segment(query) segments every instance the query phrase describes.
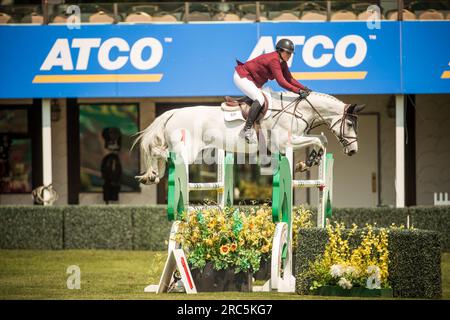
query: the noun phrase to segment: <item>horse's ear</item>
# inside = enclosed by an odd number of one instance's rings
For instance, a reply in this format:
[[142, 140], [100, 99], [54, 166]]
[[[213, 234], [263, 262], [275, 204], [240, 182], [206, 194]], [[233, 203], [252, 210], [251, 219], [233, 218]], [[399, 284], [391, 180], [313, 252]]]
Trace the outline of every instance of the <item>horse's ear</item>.
[[352, 104], [348, 107], [347, 112], [347, 113], [356, 115], [357, 114], [363, 110], [365, 108], [365, 104], [360, 105], [354, 104]]
[[364, 104], [360, 104], [362, 105], [356, 105], [356, 106], [354, 110], [354, 114], [358, 114], [359, 113], [364, 109], [366, 105]]

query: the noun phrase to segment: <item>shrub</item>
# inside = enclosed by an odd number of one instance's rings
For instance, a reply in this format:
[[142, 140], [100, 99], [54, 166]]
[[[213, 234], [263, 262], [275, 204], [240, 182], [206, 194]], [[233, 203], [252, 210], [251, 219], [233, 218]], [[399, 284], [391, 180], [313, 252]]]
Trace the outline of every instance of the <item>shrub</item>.
[[[419, 230], [412, 230], [396, 228], [389, 231], [388, 237], [389, 249], [389, 271], [388, 282], [393, 290], [394, 296], [410, 298], [440, 298], [442, 293], [440, 260], [441, 261], [440, 241], [438, 232]], [[299, 229], [298, 246], [296, 257], [296, 291], [300, 294], [309, 294], [314, 279], [309, 271], [312, 264], [322, 256], [329, 240], [326, 229], [317, 228]], [[363, 230], [359, 229], [354, 233], [360, 238]], [[351, 230], [342, 230], [342, 234], [347, 237]]]

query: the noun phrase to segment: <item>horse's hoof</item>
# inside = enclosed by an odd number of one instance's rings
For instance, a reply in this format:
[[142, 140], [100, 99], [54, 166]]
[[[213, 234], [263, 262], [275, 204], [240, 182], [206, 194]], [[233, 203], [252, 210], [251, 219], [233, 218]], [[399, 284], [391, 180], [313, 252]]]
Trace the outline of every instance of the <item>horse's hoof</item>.
[[143, 176], [135, 176], [134, 178], [138, 180], [140, 183], [145, 184], [146, 184], [146, 178], [145, 180]]
[[298, 162], [295, 167], [295, 172], [304, 172], [310, 169], [311, 168], [307, 166], [306, 163], [302, 161], [303, 162]]
[[152, 183], [149, 183], [149, 180], [147, 176], [143, 175], [144, 176], [135, 176], [136, 179], [141, 183], [145, 185], [150, 184]]

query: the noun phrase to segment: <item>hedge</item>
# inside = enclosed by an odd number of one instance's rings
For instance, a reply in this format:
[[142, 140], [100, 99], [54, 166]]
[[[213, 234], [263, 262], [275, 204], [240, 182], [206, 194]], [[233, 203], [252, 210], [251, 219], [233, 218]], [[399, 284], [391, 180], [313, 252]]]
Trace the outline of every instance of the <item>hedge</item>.
[[166, 205], [159, 205], [161, 206], [136, 207], [134, 211], [134, 228], [135, 232], [134, 239], [134, 249], [139, 250], [152, 250], [156, 251], [167, 250], [168, 240], [170, 232], [171, 222], [167, 220]]
[[[448, 253], [450, 250], [450, 206], [416, 206], [418, 207], [400, 208], [391, 208], [387, 207], [373, 208], [333, 208], [332, 222], [343, 222], [348, 228], [354, 223], [360, 227], [364, 227], [366, 223], [372, 224], [376, 223], [377, 227], [390, 227], [393, 223], [397, 226], [404, 225], [406, 228], [408, 216], [410, 225], [416, 229], [437, 231], [440, 234], [442, 243], [442, 249]], [[316, 221], [315, 214], [313, 220]]]
[[62, 249], [63, 245], [63, 207], [20, 206], [0, 206], [0, 248], [5, 249]]
[[[90, 206], [0, 206], [0, 249], [80, 249], [85, 248], [102, 249], [165, 250], [171, 223], [167, 221], [166, 205], [136, 206], [112, 205], [98, 205]], [[437, 231], [441, 235], [443, 251], [450, 251], [450, 206], [442, 207], [414, 207], [406, 209], [384, 208], [334, 208], [332, 221], [344, 222], [349, 227], [353, 222], [360, 226], [376, 222], [378, 226], [388, 226], [394, 223], [398, 225], [406, 225], [406, 216], [410, 216], [411, 225], [417, 228]]]
[[132, 210], [126, 207], [114, 206], [115, 207], [99, 206], [70, 206], [63, 209], [64, 219], [64, 249], [120, 249], [129, 250], [133, 249], [133, 225]]
[[122, 206], [118, 205], [100, 206], [85, 206], [0, 206], [0, 249], [86, 249], [165, 250], [171, 224], [167, 221], [166, 206]]
[[377, 226], [382, 227], [390, 227], [393, 223], [398, 226], [402, 225], [406, 226], [407, 222], [408, 210], [407, 208], [400, 208], [396, 209], [387, 207], [381, 207], [379, 208], [333, 208], [332, 221], [344, 222], [345, 225], [350, 227], [353, 222], [359, 227], [363, 227], [367, 223], [372, 224], [376, 223]]
[[[412, 298], [439, 298], [442, 296], [441, 273], [441, 246], [438, 232], [433, 231], [413, 230], [403, 230], [397, 229], [390, 231], [388, 239], [389, 243], [388, 247], [390, 252], [389, 258], [390, 262], [389, 267], [389, 280], [395, 297]], [[307, 275], [306, 271], [309, 270], [310, 264], [323, 254], [328, 239], [327, 230], [319, 228], [299, 229], [298, 246], [295, 263], [296, 269], [296, 292], [299, 294], [310, 294], [309, 289], [312, 283], [312, 279]], [[344, 237], [349, 230], [343, 232]], [[361, 233], [360, 229], [356, 232]]]

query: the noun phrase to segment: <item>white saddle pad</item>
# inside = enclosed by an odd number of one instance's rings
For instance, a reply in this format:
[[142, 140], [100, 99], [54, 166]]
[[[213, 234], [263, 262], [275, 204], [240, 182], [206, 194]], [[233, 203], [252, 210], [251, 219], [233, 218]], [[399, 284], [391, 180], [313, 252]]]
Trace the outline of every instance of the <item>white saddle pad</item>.
[[[221, 106], [224, 116], [224, 120], [227, 121], [233, 121], [240, 120], [245, 121], [245, 120], [242, 115], [241, 110], [239, 106], [231, 107], [227, 105], [226, 106], [226, 102], [222, 102]], [[266, 95], [269, 105], [268, 109], [263, 119], [265, 120], [269, 118], [271, 116], [272, 102], [272, 97], [270, 88], [266, 88], [262, 90], [265, 95]]]

